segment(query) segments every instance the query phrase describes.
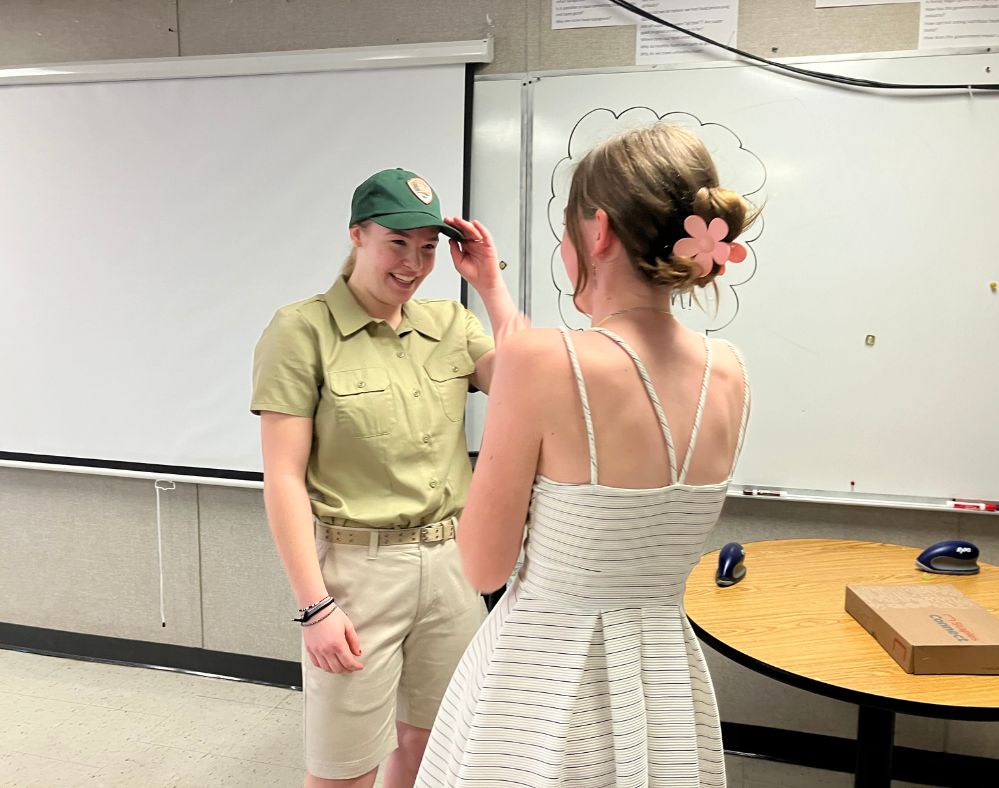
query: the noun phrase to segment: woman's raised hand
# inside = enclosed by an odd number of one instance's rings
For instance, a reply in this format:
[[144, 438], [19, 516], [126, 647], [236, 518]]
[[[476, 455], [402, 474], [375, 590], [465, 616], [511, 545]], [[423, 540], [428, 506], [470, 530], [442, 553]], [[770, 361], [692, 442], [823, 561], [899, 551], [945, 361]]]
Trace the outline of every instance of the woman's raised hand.
[[494, 287], [501, 282], [499, 260], [491, 235], [482, 223], [477, 220], [469, 221], [456, 217], [445, 217], [444, 221], [461, 232], [465, 240], [461, 242], [450, 239], [450, 250], [455, 267], [459, 274], [480, 294]]

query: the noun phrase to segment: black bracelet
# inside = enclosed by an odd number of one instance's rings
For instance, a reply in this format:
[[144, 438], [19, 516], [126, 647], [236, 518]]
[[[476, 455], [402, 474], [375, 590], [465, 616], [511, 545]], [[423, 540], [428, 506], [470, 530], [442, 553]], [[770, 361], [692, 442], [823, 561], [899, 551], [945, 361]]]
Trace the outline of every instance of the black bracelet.
[[309, 605], [304, 608], [300, 608], [299, 611], [301, 613], [306, 613], [311, 610], [317, 607], [321, 604], [332, 597], [328, 595], [318, 601]]
[[328, 596], [327, 598], [301, 611], [301, 616], [292, 620], [303, 624], [308, 621], [318, 613], [331, 605], [336, 604], [333, 598]]
[[333, 610], [332, 609], [324, 615], [316, 619], [306, 621], [301, 624], [302, 627], [307, 627], [312, 626], [319, 623], [329, 617], [337, 608], [334, 602]]

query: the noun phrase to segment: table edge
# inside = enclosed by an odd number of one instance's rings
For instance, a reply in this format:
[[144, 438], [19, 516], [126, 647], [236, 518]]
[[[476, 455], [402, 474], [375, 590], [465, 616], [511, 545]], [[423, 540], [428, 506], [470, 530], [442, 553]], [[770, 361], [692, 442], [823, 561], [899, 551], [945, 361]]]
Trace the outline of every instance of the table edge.
[[786, 670], [750, 656], [720, 640], [703, 629], [688, 614], [687, 618], [698, 638], [704, 643], [733, 661], [756, 672], [786, 684], [823, 696], [861, 706], [880, 708], [893, 712], [919, 716], [972, 721], [999, 721], [999, 707], [951, 705], [888, 697], [842, 687]]

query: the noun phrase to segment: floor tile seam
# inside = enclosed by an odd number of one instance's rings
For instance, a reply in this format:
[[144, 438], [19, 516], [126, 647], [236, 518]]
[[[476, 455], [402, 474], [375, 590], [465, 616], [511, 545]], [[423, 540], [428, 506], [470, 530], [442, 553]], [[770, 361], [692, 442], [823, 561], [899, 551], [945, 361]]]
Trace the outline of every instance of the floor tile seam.
[[180, 751], [203, 756], [208, 755], [220, 755], [220, 753], [207, 749], [192, 749], [188, 747], [182, 747], [175, 745], [171, 745], [160, 742], [151, 741], [146, 738], [134, 740], [135, 743], [144, 744], [149, 746], [162, 747], [173, 749]]
[[230, 698], [221, 698], [210, 695], [204, 695], [200, 693], [194, 693], [189, 697], [211, 700], [216, 700], [235, 703], [242, 705], [255, 706], [272, 710], [277, 709], [285, 699], [283, 698], [273, 705], [250, 701], [234, 700]]
[[219, 757], [223, 757], [248, 763], [252, 763], [257, 765], [274, 766], [291, 769], [302, 768], [300, 767], [292, 766], [287, 763], [259, 760], [251, 758], [245, 758], [228, 755], [224, 755], [220, 754]]
[[199, 760], [205, 756], [213, 754], [209, 752], [203, 752], [199, 750], [192, 750], [185, 748], [167, 744], [143, 741], [136, 742], [150, 747], [154, 747], [199, 756]]
[[28, 699], [36, 699], [76, 706], [87, 708], [97, 708], [112, 711], [120, 711], [130, 713], [142, 714], [148, 716], [159, 718], [168, 718], [172, 713], [159, 713], [152, 711], [140, 711], [130, 708], [126, 705], [116, 706], [112, 706], [100, 703], [92, 703], [81, 701], [70, 701], [63, 698], [53, 697], [49, 695], [31, 694], [20, 692], [12, 692], [4, 690], [0, 690], [0, 694], [5, 694]]
[[10, 749], [5, 747], [0, 750], [0, 760], [6, 755], [11, 754], [20, 755], [52, 761], [56, 763], [85, 767], [89, 769], [100, 768], [104, 767], [95, 767], [91, 764], [75, 761], [57, 758], [32, 752], [27, 752], [22, 750]]

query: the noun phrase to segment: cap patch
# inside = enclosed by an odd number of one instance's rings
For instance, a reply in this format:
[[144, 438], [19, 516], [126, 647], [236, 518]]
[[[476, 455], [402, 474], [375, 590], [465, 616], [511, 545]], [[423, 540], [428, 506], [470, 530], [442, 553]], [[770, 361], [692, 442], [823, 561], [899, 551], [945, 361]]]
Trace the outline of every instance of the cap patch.
[[426, 205], [430, 205], [433, 200], [433, 191], [426, 181], [419, 177], [415, 177], [406, 181], [407, 186], [420, 201]]

